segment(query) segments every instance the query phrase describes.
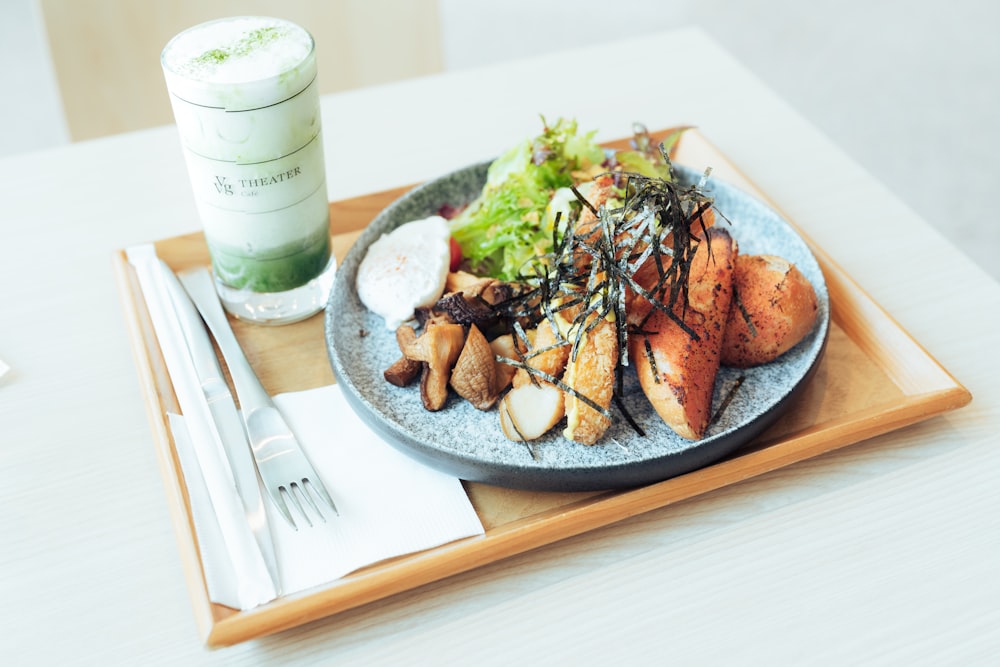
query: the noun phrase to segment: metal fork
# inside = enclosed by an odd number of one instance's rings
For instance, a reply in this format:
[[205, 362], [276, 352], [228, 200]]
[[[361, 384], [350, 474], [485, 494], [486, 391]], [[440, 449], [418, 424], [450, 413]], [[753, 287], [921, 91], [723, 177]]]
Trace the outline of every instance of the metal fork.
[[292, 504], [310, 528], [313, 524], [308, 508], [322, 521], [326, 519], [316, 501], [320, 501], [339, 515], [337, 508], [296, 438], [251, 367], [234, 335], [216, 294], [211, 274], [205, 269], [195, 269], [179, 273], [180, 281], [191, 297], [216, 340], [229, 369], [240, 404], [247, 435], [260, 477], [274, 505], [293, 528], [299, 529], [287, 505]]

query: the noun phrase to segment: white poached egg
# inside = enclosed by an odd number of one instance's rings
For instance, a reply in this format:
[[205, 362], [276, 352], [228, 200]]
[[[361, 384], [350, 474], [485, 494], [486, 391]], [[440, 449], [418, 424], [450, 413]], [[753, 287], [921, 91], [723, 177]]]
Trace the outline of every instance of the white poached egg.
[[416, 308], [433, 305], [442, 295], [450, 264], [450, 232], [447, 220], [437, 215], [424, 219], [405, 223], [372, 243], [358, 268], [356, 286], [360, 300], [368, 309], [384, 318], [387, 328], [393, 330], [413, 318]]

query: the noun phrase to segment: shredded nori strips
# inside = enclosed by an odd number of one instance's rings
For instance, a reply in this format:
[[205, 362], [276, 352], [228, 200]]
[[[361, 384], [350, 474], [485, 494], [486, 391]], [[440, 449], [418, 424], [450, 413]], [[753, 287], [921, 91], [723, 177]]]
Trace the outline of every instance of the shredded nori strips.
[[[557, 346], [571, 344], [571, 359], [575, 359], [584, 337], [605, 318], [615, 323], [619, 352], [614, 394], [617, 406], [636, 430], [642, 432], [624, 410], [622, 398], [622, 369], [628, 365], [628, 334], [642, 331], [653, 309], [661, 310], [694, 340], [698, 336], [682, 319], [688, 303], [688, 278], [693, 257], [707, 230], [702, 217], [714, 204], [701, 190], [704, 182], [688, 187], [677, 182], [665, 142], [659, 145], [661, 159], [669, 166], [670, 179], [619, 171], [602, 174], [613, 179], [621, 194], [621, 206], [596, 208], [576, 188], [572, 188], [583, 207], [597, 218], [581, 225], [579, 217], [568, 221], [562, 234], [553, 231], [553, 252], [534, 259], [522, 272], [517, 281], [524, 287], [518, 295], [494, 306], [502, 316], [514, 322], [514, 334], [524, 343], [527, 339], [522, 328], [532, 328], [546, 318], [556, 328]], [[530, 366], [526, 360], [551, 348], [530, 351], [520, 360], [497, 359], [523, 369], [539, 380], [549, 381], [610, 419], [610, 412], [557, 379]], [[626, 312], [626, 294], [630, 289], [653, 305], [648, 314], [631, 333]], [[656, 268], [654, 285], [646, 287], [637, 282], [637, 271], [651, 260]], [[554, 323], [558, 314], [571, 325], [561, 331]], [[560, 217], [554, 229], [560, 229]]]

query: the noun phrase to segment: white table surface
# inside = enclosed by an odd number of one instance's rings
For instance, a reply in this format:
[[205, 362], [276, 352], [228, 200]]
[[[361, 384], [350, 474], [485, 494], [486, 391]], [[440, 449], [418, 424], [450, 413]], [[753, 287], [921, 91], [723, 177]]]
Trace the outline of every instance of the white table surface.
[[694, 29], [326, 97], [322, 103], [330, 197], [337, 199], [425, 179], [496, 154], [539, 129], [538, 114], [572, 116], [607, 139], [627, 134], [636, 119], [653, 128], [694, 123], [975, 395], [969, 407], [744, 483], [276, 636], [213, 652], [200, 644], [185, 585], [111, 267], [114, 249], [195, 230], [198, 224], [175, 129], [171, 126], [0, 160], [0, 356], [12, 369], [0, 381], [0, 651], [3, 664], [352, 664], [610, 664], [984, 664], [1000, 655], [1000, 364], [1000, 287], [704, 34]]

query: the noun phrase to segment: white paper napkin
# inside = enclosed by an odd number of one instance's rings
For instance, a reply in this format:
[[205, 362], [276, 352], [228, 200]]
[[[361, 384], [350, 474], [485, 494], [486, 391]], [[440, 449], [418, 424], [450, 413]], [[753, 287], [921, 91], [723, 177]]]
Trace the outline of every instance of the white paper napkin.
[[[295, 531], [281, 518], [269, 500], [265, 501], [279, 569], [281, 594], [290, 594], [327, 583], [368, 564], [483, 533], [483, 528], [459, 480], [426, 467], [398, 452], [373, 433], [349, 407], [337, 385], [275, 396], [274, 401], [292, 428], [338, 507], [339, 517], [326, 509], [327, 522]], [[248, 609], [273, 599], [275, 592], [268, 589], [260, 553], [243, 553], [256, 547], [248, 525], [237, 522], [226, 508], [238, 501], [233, 483], [198, 462], [206, 456], [219, 453], [215, 448], [209, 454], [199, 435], [206, 415], [194, 408], [183, 415], [168, 416], [189, 496], [209, 597], [215, 602], [239, 609]], [[193, 374], [182, 371], [191, 362], [182, 339], [171, 324], [172, 306], [157, 285], [152, 265], [159, 262], [151, 245], [128, 248], [127, 255], [135, 267], [183, 412], [186, 408], [180, 396], [198, 388], [177, 386], [192, 382]], [[221, 496], [223, 512], [215, 509]]]
[[10, 369], [9, 365], [8, 365], [2, 360], [0, 360], [0, 377], [3, 377]]

